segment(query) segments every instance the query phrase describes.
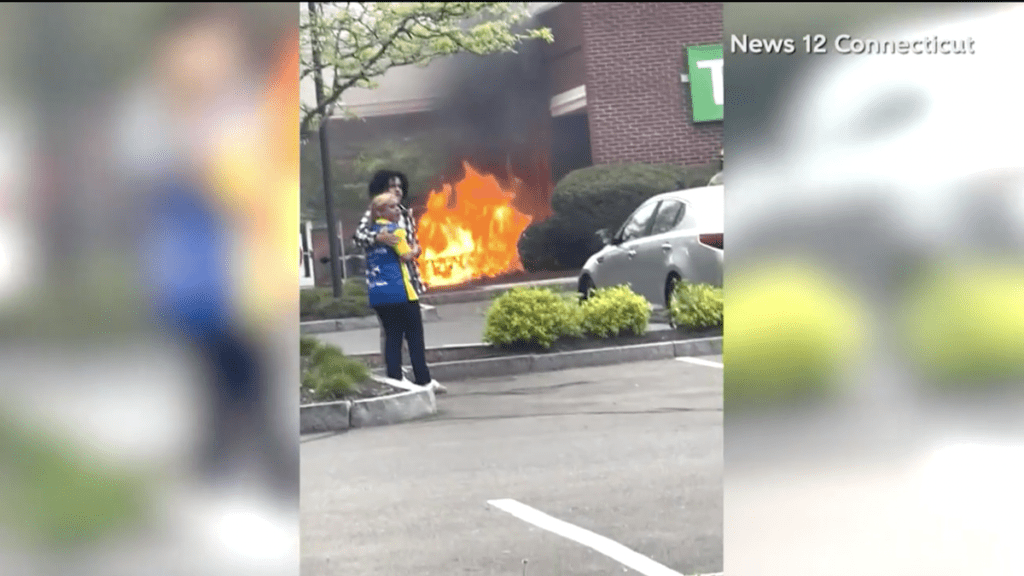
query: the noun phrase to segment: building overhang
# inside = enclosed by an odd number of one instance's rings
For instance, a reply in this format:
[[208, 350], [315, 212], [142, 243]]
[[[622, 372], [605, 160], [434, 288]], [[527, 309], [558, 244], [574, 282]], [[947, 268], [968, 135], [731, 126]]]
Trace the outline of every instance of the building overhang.
[[550, 108], [552, 117], [557, 117], [577, 112], [586, 108], [586, 85], [581, 85], [561, 93], [551, 98], [551, 103]]
[[532, 2], [534, 3], [529, 3], [528, 10], [531, 16], [535, 17], [538, 15], [548, 11], [564, 3], [562, 2]]
[[344, 111], [336, 109], [333, 118], [348, 118], [346, 111], [360, 118], [365, 118], [411, 114], [436, 111], [441, 103], [441, 99], [434, 97], [384, 101], [343, 105]]

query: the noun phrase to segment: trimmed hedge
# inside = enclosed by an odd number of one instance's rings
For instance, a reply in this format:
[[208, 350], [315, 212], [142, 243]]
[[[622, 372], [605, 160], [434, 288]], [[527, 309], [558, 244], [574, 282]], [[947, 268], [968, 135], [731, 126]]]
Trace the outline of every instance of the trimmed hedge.
[[485, 321], [484, 342], [497, 346], [536, 345], [549, 349], [559, 337], [578, 336], [582, 334], [581, 325], [582, 317], [576, 294], [560, 294], [549, 288], [536, 287], [513, 288], [494, 300], [487, 312]]
[[538, 287], [515, 288], [506, 292], [494, 300], [486, 315], [483, 341], [496, 346], [550, 349], [559, 340], [580, 338], [585, 336], [598, 339], [626, 336], [641, 336], [646, 333], [651, 315], [651, 306], [644, 297], [632, 291], [628, 285], [594, 290], [590, 297], [581, 303], [578, 293], [559, 293], [550, 288]]
[[729, 318], [723, 340], [723, 358], [728, 368], [725, 373], [724, 393], [727, 406], [771, 402], [790, 402], [800, 398], [831, 396], [840, 390], [844, 378], [865, 353], [867, 312], [863, 302], [845, 289], [841, 280], [800, 261], [790, 263], [765, 263], [758, 269], [732, 274], [729, 284]]
[[615, 337], [621, 335], [643, 335], [646, 331], [651, 315], [650, 303], [642, 296], [636, 293], [627, 285], [617, 286], [594, 290], [582, 304], [582, 329], [585, 334], [599, 338]]
[[722, 289], [704, 284], [692, 284], [684, 280], [678, 282], [673, 290], [672, 299], [669, 309], [670, 317], [677, 328], [702, 329], [719, 327], [723, 325], [724, 317], [724, 305]]
[[583, 168], [566, 175], [556, 186], [552, 195], [553, 214], [549, 219], [531, 225], [523, 232], [518, 245], [521, 260], [527, 271], [579, 269], [592, 254], [603, 247], [595, 233], [602, 228], [615, 231], [642, 202], [655, 195], [669, 191], [704, 186], [718, 170], [716, 165], [685, 167], [663, 164], [614, 164]]
[[354, 277], [345, 281], [341, 298], [335, 299], [331, 288], [309, 288], [300, 290], [300, 321], [323, 320], [369, 316], [376, 314], [369, 305], [365, 277]]
[[968, 385], [997, 384], [1020, 381], [1024, 375], [1024, 270], [1019, 263], [1004, 263], [958, 264], [946, 267], [938, 266], [922, 275], [908, 289], [900, 323], [910, 361], [937, 385], [944, 388]]

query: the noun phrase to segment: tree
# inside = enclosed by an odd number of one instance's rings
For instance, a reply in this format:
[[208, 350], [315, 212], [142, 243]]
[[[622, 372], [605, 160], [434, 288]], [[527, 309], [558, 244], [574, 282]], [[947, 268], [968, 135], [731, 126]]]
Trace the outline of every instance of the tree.
[[[448, 134], [441, 130], [430, 130], [408, 135], [402, 138], [382, 137], [350, 145], [348, 159], [333, 157], [331, 164], [331, 187], [335, 206], [342, 212], [359, 211], [360, 215], [368, 204], [367, 184], [375, 171], [386, 168], [403, 171], [409, 179], [410, 201], [415, 203], [430, 190], [436, 188], [442, 183], [438, 179], [438, 168], [444, 166], [447, 159], [446, 153], [450, 148]], [[320, 221], [325, 219], [325, 202], [318, 145], [315, 139], [302, 146], [301, 186], [303, 218]]]
[[374, 80], [393, 67], [427, 64], [436, 58], [461, 53], [483, 55], [501, 52], [514, 52], [517, 45], [528, 39], [553, 40], [550, 28], [528, 28], [520, 25], [530, 17], [526, 3], [400, 2], [319, 2], [316, 11], [303, 10], [301, 22], [301, 76], [303, 80], [320, 74], [324, 77], [323, 96], [316, 105], [302, 103], [301, 134], [307, 135], [338, 105], [344, 92], [354, 87], [373, 88], [377, 85]]
[[306, 139], [315, 125], [319, 132], [322, 174], [330, 251], [332, 283], [335, 297], [340, 296], [339, 253], [330, 171], [331, 164], [324, 118], [329, 117], [345, 91], [354, 87], [375, 88], [375, 79], [394, 67], [410, 65], [425, 65], [436, 58], [463, 52], [483, 55], [500, 52], [513, 52], [516, 45], [527, 39], [539, 38], [552, 41], [550, 29], [516, 29], [530, 15], [526, 3], [393, 2], [308, 2], [300, 17], [300, 80], [313, 79], [316, 91], [316, 104], [301, 103], [300, 137]]

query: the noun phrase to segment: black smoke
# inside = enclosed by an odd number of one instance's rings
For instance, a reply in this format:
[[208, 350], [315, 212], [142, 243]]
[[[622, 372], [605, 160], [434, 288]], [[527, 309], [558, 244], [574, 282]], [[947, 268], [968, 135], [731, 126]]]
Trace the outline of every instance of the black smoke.
[[520, 209], [535, 212], [531, 204], [548, 204], [550, 189], [551, 122], [550, 107], [551, 88], [544, 50], [545, 42], [531, 39], [519, 46], [516, 53], [503, 53], [481, 56], [462, 54], [453, 57], [456, 64], [439, 112], [439, 120], [443, 130], [449, 163], [441, 169], [444, 179], [450, 182], [459, 179], [463, 174], [461, 163], [465, 159], [476, 169], [491, 174], [505, 181], [514, 176], [525, 181], [531, 190], [537, 190], [541, 197], [522, 200]]

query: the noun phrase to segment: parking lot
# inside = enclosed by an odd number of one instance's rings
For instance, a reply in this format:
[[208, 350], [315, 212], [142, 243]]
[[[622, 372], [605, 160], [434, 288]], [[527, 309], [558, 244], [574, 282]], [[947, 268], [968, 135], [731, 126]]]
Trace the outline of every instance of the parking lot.
[[429, 420], [331, 435], [306, 436], [302, 441], [302, 574], [312, 576], [343, 574], [350, 576], [389, 574], [451, 575], [456, 573], [561, 576], [589, 574], [709, 574], [722, 572], [722, 371], [719, 357], [649, 362], [493, 379], [449, 383], [450, 394], [439, 398], [439, 414]]

